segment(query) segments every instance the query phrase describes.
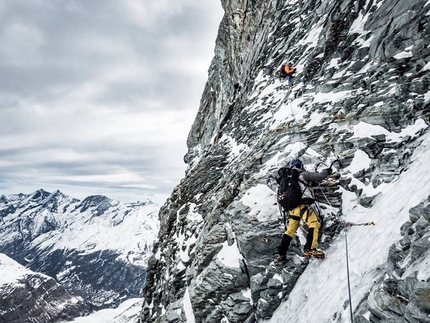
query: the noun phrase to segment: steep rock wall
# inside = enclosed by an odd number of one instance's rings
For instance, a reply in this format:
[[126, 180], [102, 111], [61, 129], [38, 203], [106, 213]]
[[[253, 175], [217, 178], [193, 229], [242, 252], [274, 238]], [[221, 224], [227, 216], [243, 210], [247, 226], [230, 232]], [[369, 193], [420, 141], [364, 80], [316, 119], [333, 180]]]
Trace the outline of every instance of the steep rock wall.
[[[357, 205], [371, 207], [375, 196], [366, 187], [374, 187], [397, 180], [407, 168], [412, 154], [426, 131], [429, 120], [430, 18], [428, 1], [351, 0], [347, 1], [287, 1], [222, 1], [225, 14], [220, 26], [215, 52], [199, 111], [188, 138], [189, 151], [185, 157], [188, 168], [185, 176], [159, 214], [160, 223], [159, 240], [149, 263], [141, 322], [186, 322], [190, 315], [198, 322], [252, 322], [257, 317], [270, 318], [282, 300], [287, 298], [307, 264], [295, 255], [287, 271], [273, 265], [273, 255], [284, 228], [275, 203], [273, 171], [298, 155], [308, 164], [328, 163], [339, 155], [343, 165], [323, 186], [324, 196], [319, 190], [325, 225], [321, 246], [326, 249], [339, 231], [338, 215], [342, 213], [342, 191], [355, 192]], [[291, 93], [277, 77], [277, 70], [285, 61], [292, 61], [298, 70]], [[364, 124], [379, 130], [376, 135], [357, 134]], [[368, 164], [359, 170], [352, 166], [359, 156], [366, 156]], [[292, 249], [301, 248], [297, 237]]]

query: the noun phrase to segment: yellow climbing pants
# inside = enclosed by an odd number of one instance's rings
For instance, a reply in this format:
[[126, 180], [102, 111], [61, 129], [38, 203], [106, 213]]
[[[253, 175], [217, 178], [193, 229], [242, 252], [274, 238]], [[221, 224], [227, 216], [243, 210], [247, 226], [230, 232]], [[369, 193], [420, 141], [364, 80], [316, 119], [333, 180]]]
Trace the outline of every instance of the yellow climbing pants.
[[300, 205], [289, 212], [289, 217], [287, 229], [284, 233], [292, 238], [293, 238], [298, 228], [300, 223], [300, 219], [302, 220], [308, 231], [307, 240], [305, 247], [305, 249], [316, 249], [318, 245], [319, 231], [321, 224], [316, 214], [312, 208], [308, 206], [304, 205]]

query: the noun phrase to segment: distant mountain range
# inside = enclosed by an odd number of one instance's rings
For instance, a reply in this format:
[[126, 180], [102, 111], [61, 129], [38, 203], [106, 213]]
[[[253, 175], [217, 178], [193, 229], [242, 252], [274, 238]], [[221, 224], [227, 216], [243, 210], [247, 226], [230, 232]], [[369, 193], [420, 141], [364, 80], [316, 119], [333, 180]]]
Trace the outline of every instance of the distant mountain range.
[[47, 322], [56, 322], [60, 320], [70, 320], [78, 315], [88, 313], [88, 307], [81, 297], [76, 297], [67, 292], [62, 286], [49, 276], [33, 272], [3, 254], [0, 254], [0, 298], [1, 302], [0, 311], [0, 323]]
[[[53, 278], [72, 295], [82, 298], [81, 302], [87, 311], [115, 306], [126, 299], [139, 296], [146, 277], [146, 266], [158, 229], [158, 216], [159, 206], [150, 201], [131, 203], [122, 203], [100, 195], [90, 196], [82, 200], [70, 197], [59, 191], [51, 193], [41, 189], [31, 194], [18, 194], [0, 197], [0, 251], [20, 264], [35, 272], [42, 273]], [[0, 275], [7, 276], [6, 265], [0, 266]], [[9, 288], [10, 283], [5, 279]], [[0, 284], [0, 293], [3, 288]]]

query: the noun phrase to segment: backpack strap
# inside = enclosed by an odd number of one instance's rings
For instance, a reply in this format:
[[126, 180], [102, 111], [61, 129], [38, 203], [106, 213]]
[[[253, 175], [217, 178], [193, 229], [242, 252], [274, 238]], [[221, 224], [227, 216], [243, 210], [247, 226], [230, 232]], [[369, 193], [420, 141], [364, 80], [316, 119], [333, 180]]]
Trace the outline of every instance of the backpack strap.
[[[300, 183], [302, 183], [305, 187], [303, 191], [301, 191], [302, 195], [303, 195], [306, 190], [307, 189], [312, 186], [310, 184], [299, 178], [300, 174], [299, 172], [299, 176], [297, 178]], [[302, 200], [302, 204], [310, 205], [314, 203], [316, 201], [312, 198], [305, 198], [303, 199]]]
[[[305, 190], [304, 188], [303, 192], [300, 188], [301, 193], [302, 196], [304, 192], [309, 186], [306, 182], [301, 179], [300, 178], [300, 172], [298, 170], [294, 169], [292, 169], [296, 171], [297, 175], [297, 181], [301, 183], [305, 186]], [[300, 187], [300, 185], [298, 186]]]
[[283, 218], [284, 226], [286, 232], [287, 229], [287, 213], [283, 207], [279, 204], [278, 205], [281, 215]]

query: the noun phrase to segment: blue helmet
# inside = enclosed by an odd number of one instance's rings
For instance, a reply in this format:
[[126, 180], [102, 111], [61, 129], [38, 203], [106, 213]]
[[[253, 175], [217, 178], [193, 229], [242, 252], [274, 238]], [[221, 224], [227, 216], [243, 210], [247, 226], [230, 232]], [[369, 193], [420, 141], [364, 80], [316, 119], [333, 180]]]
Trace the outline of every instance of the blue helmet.
[[290, 162], [290, 167], [293, 168], [293, 167], [302, 168], [303, 166], [303, 162], [299, 159], [295, 159]]

